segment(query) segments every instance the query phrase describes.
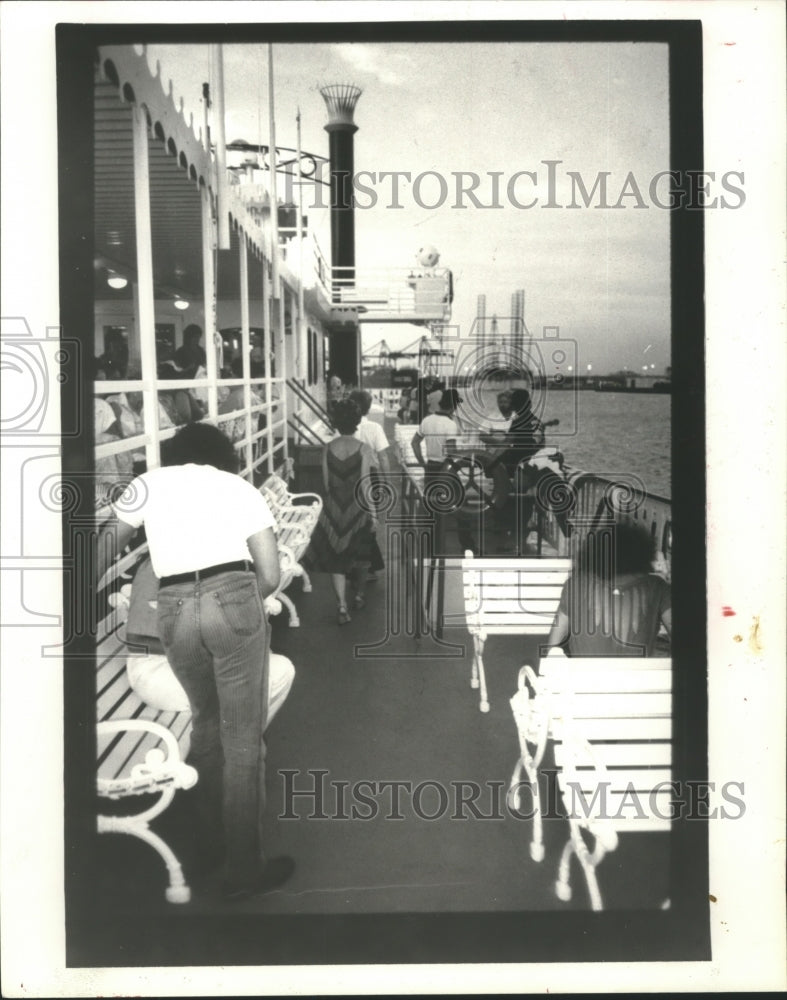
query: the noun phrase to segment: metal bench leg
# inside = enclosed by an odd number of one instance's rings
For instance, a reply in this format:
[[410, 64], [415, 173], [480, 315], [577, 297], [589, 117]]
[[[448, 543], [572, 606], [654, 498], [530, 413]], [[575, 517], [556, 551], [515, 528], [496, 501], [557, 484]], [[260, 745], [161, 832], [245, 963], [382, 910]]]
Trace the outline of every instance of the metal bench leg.
[[556, 894], [562, 901], [569, 901], [573, 895], [570, 885], [570, 860], [572, 853], [576, 855], [585, 875], [593, 912], [603, 910], [603, 903], [598, 884], [595, 870], [607, 851], [597, 838], [594, 851], [590, 853], [582, 837], [579, 827], [571, 823], [571, 836], [564, 849], [559, 868], [558, 880], [555, 887]]
[[519, 812], [521, 805], [521, 790], [523, 783], [523, 772], [527, 774], [527, 779], [533, 798], [533, 826], [532, 837], [529, 849], [531, 859], [538, 863], [544, 860], [545, 852], [543, 842], [543, 832], [539, 786], [536, 766], [531, 757], [520, 757], [515, 767], [510, 783], [507, 798], [507, 803], [510, 811]]
[[190, 901], [191, 891], [185, 880], [181, 865], [173, 851], [159, 835], [150, 830], [147, 823], [134, 816], [111, 817], [98, 815], [98, 833], [119, 833], [137, 837], [157, 851], [167, 867], [169, 882], [165, 895], [168, 902], [182, 904]]
[[581, 835], [578, 831], [576, 837], [578, 842], [575, 846], [575, 852], [585, 874], [593, 911], [603, 911], [603, 903], [596, 876], [596, 869], [606, 852], [597, 837], [594, 852], [590, 852], [582, 839]]
[[471, 680], [471, 688], [480, 688], [480, 702], [479, 707], [481, 712], [487, 713], [490, 709], [487, 693], [483, 656], [484, 640], [480, 637], [474, 635], [474, 653]]
[[289, 627], [294, 628], [298, 628], [300, 625], [299, 617], [295, 606], [290, 598], [285, 593], [278, 593], [277, 598], [288, 610], [290, 618], [289, 623]]
[[573, 840], [570, 838], [564, 847], [559, 864], [558, 877], [555, 887], [555, 891], [558, 898], [565, 902], [570, 901], [572, 896], [572, 892], [570, 884], [570, 863], [571, 857], [574, 852]]
[[312, 592], [312, 584], [308, 574], [301, 564], [298, 563], [299, 571], [298, 575], [302, 576], [302, 588], [304, 593], [308, 593]]

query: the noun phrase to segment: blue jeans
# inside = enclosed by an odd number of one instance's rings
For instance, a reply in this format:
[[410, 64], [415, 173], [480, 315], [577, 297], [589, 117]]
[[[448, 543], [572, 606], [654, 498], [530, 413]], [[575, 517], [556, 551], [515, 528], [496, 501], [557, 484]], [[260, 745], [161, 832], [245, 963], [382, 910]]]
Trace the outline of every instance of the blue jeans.
[[158, 596], [158, 629], [169, 663], [188, 696], [192, 714], [192, 734], [189, 761], [199, 772], [197, 795], [203, 850], [225, 847], [227, 882], [244, 885], [254, 880], [264, 866], [260, 827], [265, 804], [265, 749], [263, 739], [267, 711], [269, 631], [254, 573], [231, 571], [197, 582], [179, 583], [160, 588]]

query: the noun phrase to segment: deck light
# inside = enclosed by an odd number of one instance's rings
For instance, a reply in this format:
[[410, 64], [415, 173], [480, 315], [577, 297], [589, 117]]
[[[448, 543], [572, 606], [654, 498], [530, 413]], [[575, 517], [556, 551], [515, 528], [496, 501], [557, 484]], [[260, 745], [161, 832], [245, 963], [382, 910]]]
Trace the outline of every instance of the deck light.
[[108, 271], [107, 283], [111, 288], [119, 290], [125, 288], [128, 283], [128, 279], [124, 276], [113, 271]]

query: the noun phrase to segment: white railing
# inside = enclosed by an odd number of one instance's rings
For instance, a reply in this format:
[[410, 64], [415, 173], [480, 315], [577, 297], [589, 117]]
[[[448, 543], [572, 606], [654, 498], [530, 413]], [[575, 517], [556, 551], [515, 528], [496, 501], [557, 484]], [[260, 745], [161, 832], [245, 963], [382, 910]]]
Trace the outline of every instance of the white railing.
[[446, 269], [415, 270], [411, 268], [332, 267], [330, 274], [332, 279], [330, 289], [331, 300], [335, 307], [356, 309], [365, 314], [366, 319], [445, 322], [450, 319], [452, 293], [450, 272]]

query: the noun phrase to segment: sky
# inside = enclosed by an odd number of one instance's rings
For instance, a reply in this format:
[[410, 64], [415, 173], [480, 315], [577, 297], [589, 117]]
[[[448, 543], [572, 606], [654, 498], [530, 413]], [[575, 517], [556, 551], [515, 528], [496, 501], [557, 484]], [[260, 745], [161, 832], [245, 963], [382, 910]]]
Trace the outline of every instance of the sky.
[[[544, 327], [559, 327], [560, 338], [576, 344], [577, 367], [602, 372], [626, 367], [661, 372], [670, 364], [669, 214], [654, 202], [667, 200], [667, 180], [652, 193], [651, 178], [669, 168], [668, 54], [666, 45], [635, 43], [399, 43], [281, 44], [273, 47], [277, 145], [296, 147], [296, 110], [302, 115], [302, 149], [327, 156], [326, 109], [318, 88], [325, 83], [352, 82], [364, 90], [356, 107], [355, 170], [374, 173], [363, 182], [375, 192], [376, 205], [356, 210], [356, 263], [358, 267], [411, 267], [421, 246], [435, 246], [440, 253], [440, 264], [453, 270], [455, 295], [451, 324], [459, 337], [468, 335], [477, 313], [478, 295], [485, 294], [487, 315], [510, 316], [512, 292], [525, 289], [525, 322], [532, 337], [541, 338]], [[266, 45], [224, 45], [226, 141], [268, 142], [268, 58]], [[201, 83], [210, 78], [208, 46], [149, 46], [148, 58], [172, 84], [198, 125], [202, 122]], [[393, 350], [423, 335], [422, 327], [370, 324], [363, 326], [365, 348], [384, 337]], [[313, 187], [304, 189], [304, 209], [324, 251], [330, 249], [329, 209], [316, 207]], [[417, 186], [400, 180], [398, 202], [384, 171], [431, 172]], [[457, 195], [457, 172], [473, 172], [480, 178], [475, 194], [480, 206], [466, 194]], [[606, 173], [606, 203], [593, 187], [600, 173]], [[590, 195], [590, 208], [584, 205], [579, 180]], [[373, 196], [360, 194], [358, 201], [367, 207]]]

